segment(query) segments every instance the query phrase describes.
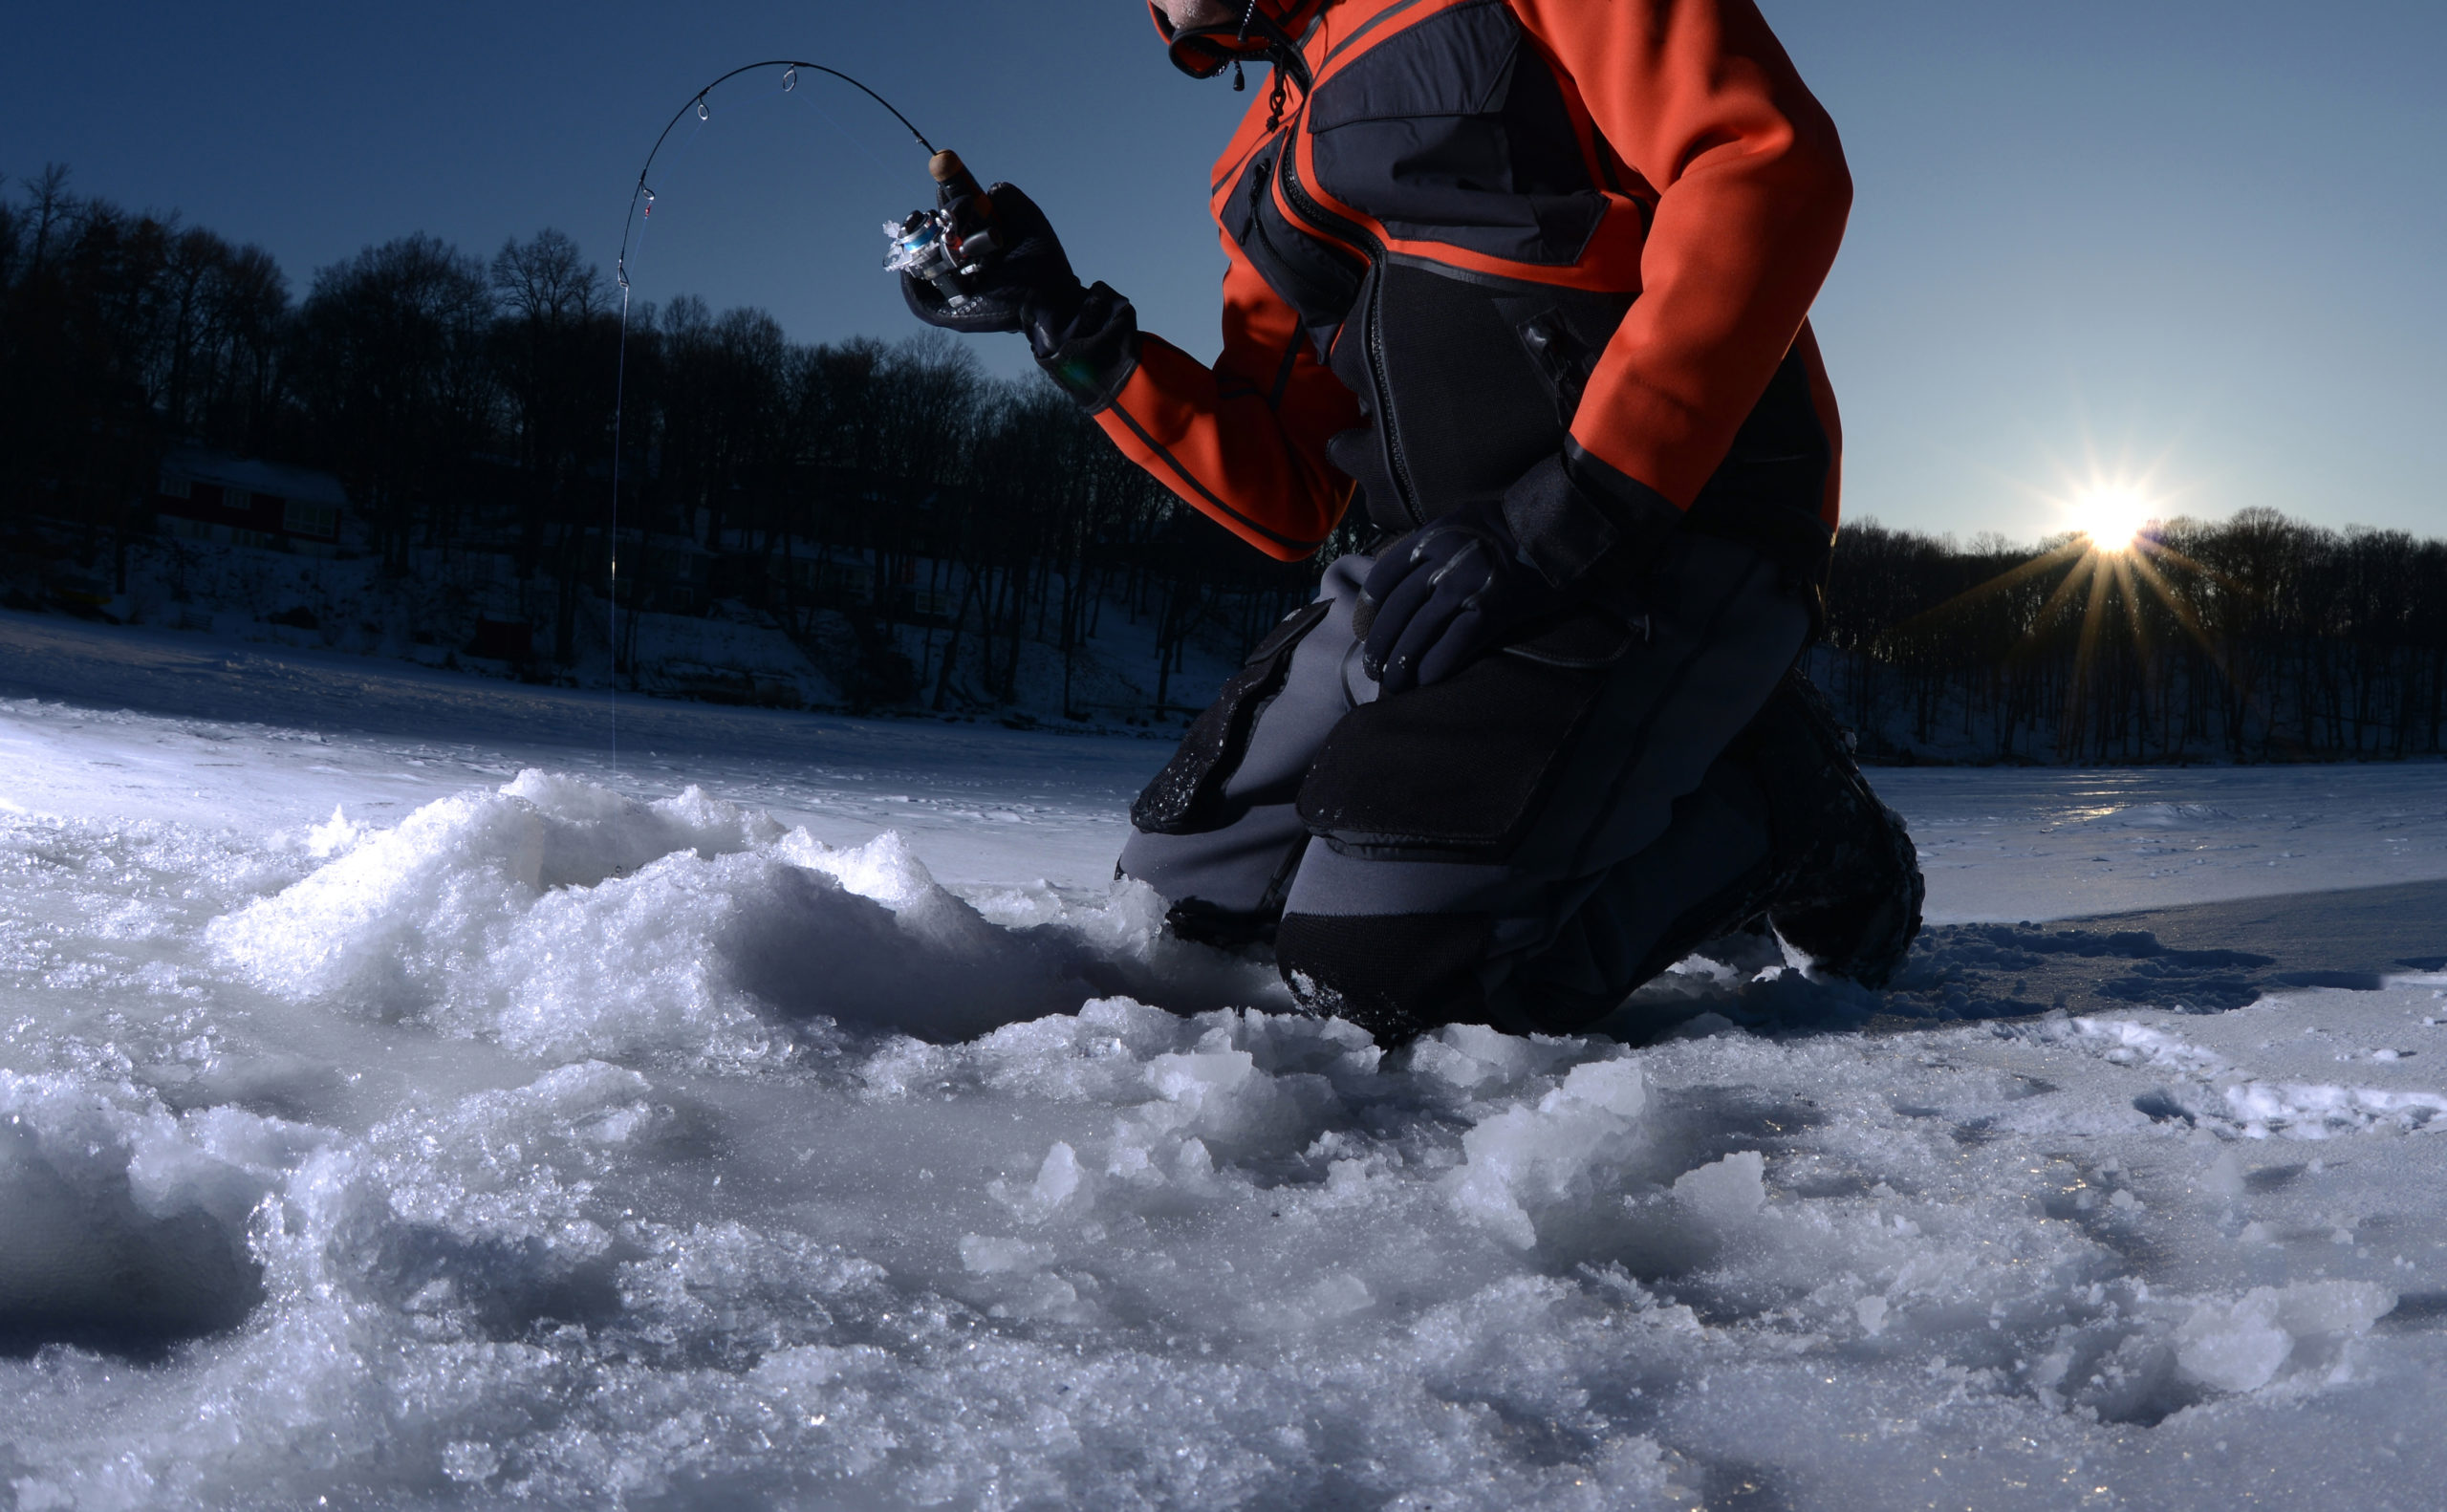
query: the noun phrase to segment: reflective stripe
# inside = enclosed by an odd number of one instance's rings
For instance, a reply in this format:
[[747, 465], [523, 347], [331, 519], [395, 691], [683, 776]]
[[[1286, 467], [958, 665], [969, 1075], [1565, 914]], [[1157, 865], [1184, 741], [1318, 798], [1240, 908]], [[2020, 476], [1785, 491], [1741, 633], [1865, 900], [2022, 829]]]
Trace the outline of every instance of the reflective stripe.
[[1245, 529], [1304, 555], [1313, 551], [1324, 543], [1322, 539], [1305, 542], [1274, 531], [1232, 508], [1178, 460], [1167, 446], [1157, 441], [1117, 399], [1106, 411], [1116, 416], [1147, 448], [1166, 464], [1205, 501], [1214, 514], [1226, 517]]

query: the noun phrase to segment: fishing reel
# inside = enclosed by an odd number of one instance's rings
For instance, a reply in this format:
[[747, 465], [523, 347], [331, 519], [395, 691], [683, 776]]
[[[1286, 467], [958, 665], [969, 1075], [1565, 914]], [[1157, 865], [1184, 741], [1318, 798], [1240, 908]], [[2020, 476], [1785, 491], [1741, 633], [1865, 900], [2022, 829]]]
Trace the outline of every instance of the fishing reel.
[[949, 309], [958, 313], [973, 296], [973, 279], [1001, 248], [992, 205], [955, 152], [938, 152], [929, 162], [929, 172], [939, 185], [939, 208], [914, 211], [901, 222], [884, 224], [883, 231], [892, 244], [884, 260], [884, 269], [930, 283], [944, 298]]

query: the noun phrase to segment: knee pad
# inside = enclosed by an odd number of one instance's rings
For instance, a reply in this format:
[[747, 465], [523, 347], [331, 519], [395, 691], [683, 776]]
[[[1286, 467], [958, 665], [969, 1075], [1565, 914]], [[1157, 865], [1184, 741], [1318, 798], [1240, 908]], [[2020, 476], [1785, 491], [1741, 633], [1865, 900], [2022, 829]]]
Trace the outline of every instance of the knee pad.
[[1485, 1001], [1477, 970], [1488, 955], [1491, 923], [1487, 917], [1437, 914], [1342, 917], [1287, 914], [1275, 934], [1279, 970], [1303, 1006], [1317, 1014], [1342, 1017], [1370, 1031], [1384, 1049], [1407, 1043], [1428, 1028], [1448, 1023], [1483, 1021]]

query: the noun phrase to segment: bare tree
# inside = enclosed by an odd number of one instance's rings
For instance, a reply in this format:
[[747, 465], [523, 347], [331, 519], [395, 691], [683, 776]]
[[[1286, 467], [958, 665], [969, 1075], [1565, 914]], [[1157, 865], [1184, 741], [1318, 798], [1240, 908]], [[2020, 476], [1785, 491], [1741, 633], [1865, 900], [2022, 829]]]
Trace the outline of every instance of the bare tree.
[[301, 348], [305, 406], [323, 444], [324, 460], [349, 481], [371, 519], [385, 566], [404, 573], [420, 525], [430, 541], [448, 542], [455, 500], [453, 474], [484, 436], [491, 418], [495, 374], [486, 356], [493, 303], [483, 266], [433, 238], [414, 235], [374, 248], [317, 273], [302, 313]]

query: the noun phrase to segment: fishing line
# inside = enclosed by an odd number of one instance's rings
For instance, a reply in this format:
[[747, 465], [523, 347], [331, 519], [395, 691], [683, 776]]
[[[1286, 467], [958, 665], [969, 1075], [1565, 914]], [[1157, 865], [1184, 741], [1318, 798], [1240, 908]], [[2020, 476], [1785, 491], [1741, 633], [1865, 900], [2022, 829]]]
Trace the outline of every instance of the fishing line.
[[[675, 112], [659, 134], [640, 169], [628, 206], [615, 271], [620, 302], [612, 460], [610, 464], [611, 522], [607, 541], [607, 645], [612, 660], [609, 683], [612, 769], [616, 779], [618, 771], [617, 694], [620, 653], [617, 575], [620, 466], [625, 400], [625, 372], [632, 287], [626, 267], [633, 235], [637, 235], [641, 220], [650, 218], [655, 196], [648, 183], [656, 160], [673, 129], [693, 113], [701, 126], [710, 120], [709, 94], [733, 77], [767, 67], [783, 68], [782, 93], [794, 93], [800, 69], [831, 76], [852, 86], [890, 114], [931, 158], [936, 152], [928, 139], [890, 101], [862, 81], [840, 70], [807, 60], [768, 59], [732, 69], [702, 87]], [[830, 114], [815, 108], [830, 120]]]

